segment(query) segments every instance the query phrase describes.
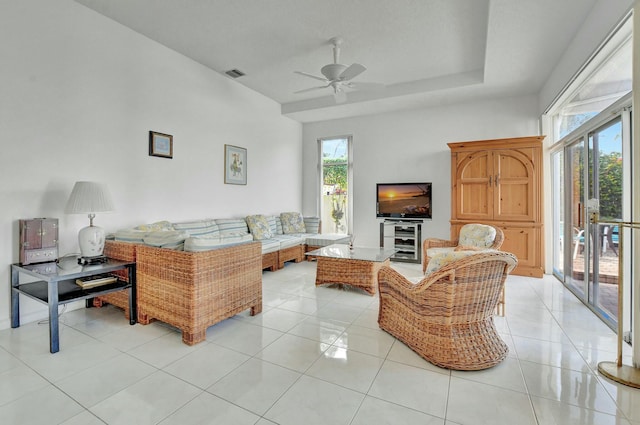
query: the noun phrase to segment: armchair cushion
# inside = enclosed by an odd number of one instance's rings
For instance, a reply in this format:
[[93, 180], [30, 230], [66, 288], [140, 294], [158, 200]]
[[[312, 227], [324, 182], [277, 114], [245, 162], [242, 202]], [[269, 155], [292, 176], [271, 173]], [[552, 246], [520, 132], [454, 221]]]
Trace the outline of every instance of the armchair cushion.
[[246, 217], [246, 221], [254, 240], [258, 241], [272, 238], [273, 234], [269, 223], [267, 219], [264, 215], [250, 215]]
[[[479, 250], [462, 250], [458, 251], [454, 249], [450, 249], [449, 251], [440, 252], [434, 255], [430, 260], [428, 264], [425, 272], [425, 276], [430, 274], [455, 261], [477, 254]], [[482, 250], [485, 251], [491, 251], [489, 250]]]
[[458, 245], [485, 248], [491, 247], [494, 243], [496, 236], [496, 229], [492, 226], [481, 224], [467, 224], [462, 227], [460, 231]]
[[279, 214], [282, 222], [283, 233], [285, 234], [306, 233], [306, 229], [304, 221], [301, 213], [295, 212], [286, 212]]

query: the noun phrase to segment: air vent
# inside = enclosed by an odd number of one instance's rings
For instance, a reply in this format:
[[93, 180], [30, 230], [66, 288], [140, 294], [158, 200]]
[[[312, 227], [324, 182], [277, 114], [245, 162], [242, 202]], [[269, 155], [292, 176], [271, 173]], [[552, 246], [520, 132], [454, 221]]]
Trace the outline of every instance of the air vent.
[[237, 69], [233, 69], [225, 72], [225, 74], [235, 79], [241, 77], [245, 75], [246, 74]]

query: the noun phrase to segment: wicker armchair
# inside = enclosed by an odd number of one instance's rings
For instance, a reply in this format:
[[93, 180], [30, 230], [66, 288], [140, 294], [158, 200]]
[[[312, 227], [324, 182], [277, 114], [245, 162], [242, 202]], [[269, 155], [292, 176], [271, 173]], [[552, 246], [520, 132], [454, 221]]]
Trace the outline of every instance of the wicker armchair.
[[[459, 246], [460, 236], [458, 239], [452, 240], [448, 240], [433, 238], [428, 238], [423, 241], [423, 272], [425, 271], [431, 256], [429, 250], [433, 248], [447, 248], [454, 249]], [[488, 249], [499, 249], [504, 241], [504, 232], [498, 227], [486, 224], [482, 224], [482, 226], [487, 226], [495, 229], [495, 237], [491, 245], [479, 246], [475, 245], [465, 244], [466, 247]], [[478, 226], [475, 224], [467, 224], [462, 227], [459, 234], [462, 234], [473, 226]]]
[[502, 361], [508, 353], [508, 348], [496, 331], [493, 320], [493, 315], [508, 274], [517, 264], [515, 256], [509, 253], [497, 251], [482, 251], [454, 261], [428, 275], [415, 285], [390, 267], [383, 267], [378, 274], [380, 301], [378, 323], [381, 328], [403, 342], [427, 361], [443, 368], [461, 370], [479, 370], [491, 367]]

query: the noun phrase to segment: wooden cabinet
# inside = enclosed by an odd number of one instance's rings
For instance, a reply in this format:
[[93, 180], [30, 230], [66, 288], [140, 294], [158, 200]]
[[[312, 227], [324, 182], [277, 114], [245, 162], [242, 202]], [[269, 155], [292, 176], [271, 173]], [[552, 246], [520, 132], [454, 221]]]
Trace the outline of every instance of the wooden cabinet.
[[505, 239], [501, 249], [515, 254], [518, 258], [519, 264], [514, 273], [529, 276], [542, 277], [544, 270], [542, 219], [543, 215], [542, 194], [542, 142], [544, 136], [527, 137], [470, 142], [450, 143], [451, 155], [452, 190], [451, 233], [453, 238], [457, 237], [460, 227], [468, 223], [488, 223], [499, 227], [505, 232]]

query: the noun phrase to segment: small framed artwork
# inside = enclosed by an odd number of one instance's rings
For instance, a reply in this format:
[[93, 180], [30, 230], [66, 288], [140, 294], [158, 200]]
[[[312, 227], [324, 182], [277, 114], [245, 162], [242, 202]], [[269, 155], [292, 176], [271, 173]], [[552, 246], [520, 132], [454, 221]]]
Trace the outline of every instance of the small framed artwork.
[[230, 184], [247, 185], [247, 150], [244, 148], [225, 144], [225, 169], [224, 184]]
[[173, 158], [173, 136], [170, 135], [152, 131], [149, 131], [149, 156], [155, 156], [165, 158]]

